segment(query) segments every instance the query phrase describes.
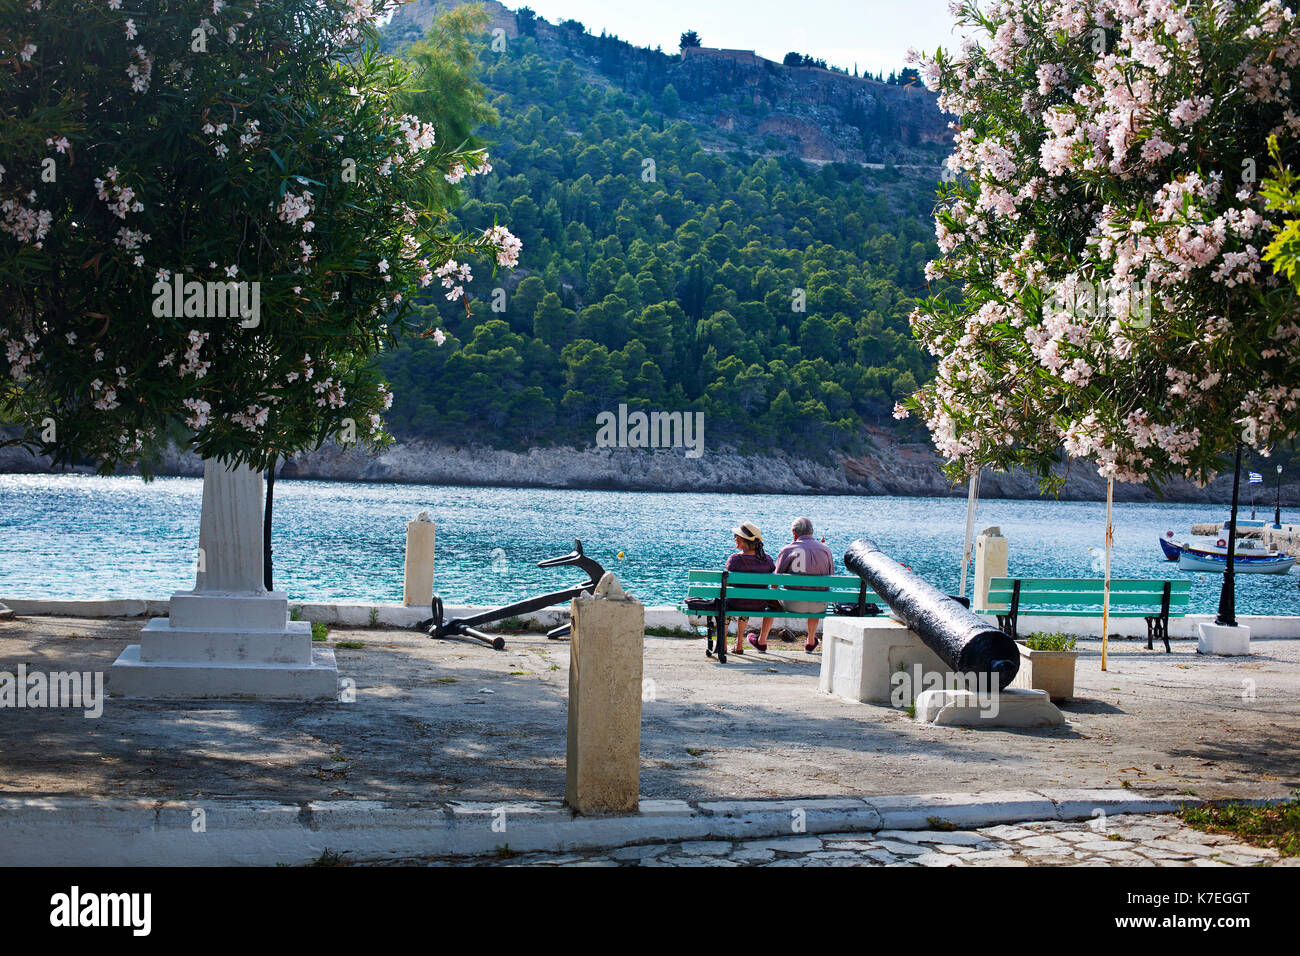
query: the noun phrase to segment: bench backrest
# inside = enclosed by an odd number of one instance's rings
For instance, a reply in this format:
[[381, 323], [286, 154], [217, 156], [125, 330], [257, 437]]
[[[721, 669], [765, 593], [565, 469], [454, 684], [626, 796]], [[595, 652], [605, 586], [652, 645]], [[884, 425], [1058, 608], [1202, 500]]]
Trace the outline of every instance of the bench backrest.
[[[881, 598], [856, 575], [831, 575], [825, 576], [790, 574], [768, 574], [737, 572], [727, 572], [727, 597], [738, 599], [824, 601], [835, 603], [856, 603], [861, 595], [865, 603], [881, 605], [886, 602]], [[720, 597], [723, 571], [691, 570], [689, 574], [687, 597], [711, 599]], [[825, 588], [826, 590], [808, 591], [807, 588]]]
[[[1102, 606], [1104, 595], [1104, 578], [1018, 578], [1002, 577], [990, 579], [987, 601], [992, 604], [1008, 604], [1012, 598], [1015, 582], [1020, 581], [1019, 601], [1021, 606]], [[1116, 606], [1158, 609], [1162, 607], [1165, 584], [1170, 584], [1169, 604], [1171, 611], [1188, 607], [1190, 603], [1191, 582], [1184, 580], [1161, 580], [1112, 578], [1110, 582], [1110, 606]]]

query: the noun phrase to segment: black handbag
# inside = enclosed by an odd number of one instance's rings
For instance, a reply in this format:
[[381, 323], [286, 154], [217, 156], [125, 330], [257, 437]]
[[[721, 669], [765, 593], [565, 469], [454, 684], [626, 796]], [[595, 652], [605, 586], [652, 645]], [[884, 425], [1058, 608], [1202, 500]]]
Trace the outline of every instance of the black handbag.
[[836, 603], [832, 605], [836, 616], [848, 616], [852, 617], [861, 616], [875, 616], [882, 613], [880, 606], [873, 603], [866, 603], [860, 614], [856, 603]]

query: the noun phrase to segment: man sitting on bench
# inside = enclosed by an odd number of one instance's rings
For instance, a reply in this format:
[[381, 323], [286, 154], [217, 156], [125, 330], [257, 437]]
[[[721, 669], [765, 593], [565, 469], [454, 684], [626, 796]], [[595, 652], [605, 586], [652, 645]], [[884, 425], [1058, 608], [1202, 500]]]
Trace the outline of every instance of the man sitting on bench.
[[[799, 517], [792, 524], [793, 541], [781, 550], [776, 560], [776, 573], [828, 576], [834, 574], [834, 559], [831, 550], [823, 543], [813, 538], [813, 525], [808, 517]], [[820, 614], [826, 609], [826, 602], [787, 601], [783, 602], [785, 611]], [[804, 646], [805, 651], [811, 654], [816, 650], [819, 640], [817, 633], [819, 617], [806, 618], [808, 638]], [[750, 642], [761, 651], [766, 651], [768, 633], [773, 623], [774, 618], [765, 618], [762, 623], [761, 634], [756, 642], [751, 636]], [[807, 588], [811, 591], [826, 590], [823, 588]]]

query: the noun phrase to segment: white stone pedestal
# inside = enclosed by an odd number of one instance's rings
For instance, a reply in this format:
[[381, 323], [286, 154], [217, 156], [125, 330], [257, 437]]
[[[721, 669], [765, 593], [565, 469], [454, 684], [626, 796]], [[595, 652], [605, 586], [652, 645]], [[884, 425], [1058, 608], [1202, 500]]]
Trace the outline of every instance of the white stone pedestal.
[[1225, 656], [1250, 656], [1250, 628], [1243, 626], [1230, 627], [1207, 623], [1197, 624], [1198, 639], [1197, 652], [1201, 654], [1211, 654]]
[[999, 692], [982, 694], [967, 690], [925, 690], [916, 699], [916, 720], [942, 726], [1000, 728], [1030, 728], [1060, 726], [1065, 724], [1065, 719], [1057, 707], [1051, 702], [1046, 691], [1008, 688]]
[[[853, 701], [890, 705], [893, 675], [902, 670], [909, 676], [907, 687], [919, 687], [923, 680], [916, 680], [917, 674], [946, 675], [950, 668], [903, 623], [888, 617], [843, 617], [829, 616], [824, 619], [820, 690]], [[913, 701], [909, 694], [903, 704]]]
[[312, 646], [310, 623], [288, 621], [288, 600], [282, 592], [267, 592], [263, 585], [262, 512], [262, 476], [245, 467], [232, 469], [211, 460], [205, 462], [198, 573], [195, 590], [173, 594], [167, 618], [154, 618], [142, 630], [140, 643], [126, 647], [110, 670], [109, 689], [113, 697], [200, 698], [336, 699], [338, 690], [338, 675], [333, 649]]

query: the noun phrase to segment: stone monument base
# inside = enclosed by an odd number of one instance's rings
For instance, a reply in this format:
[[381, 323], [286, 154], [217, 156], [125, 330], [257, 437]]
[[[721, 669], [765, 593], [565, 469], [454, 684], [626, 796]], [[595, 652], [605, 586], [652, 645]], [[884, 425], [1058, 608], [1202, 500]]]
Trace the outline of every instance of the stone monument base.
[[338, 673], [333, 648], [312, 647], [310, 664], [298, 664], [167, 662], [140, 660], [141, 644], [128, 646], [110, 668], [108, 689], [110, 696], [124, 698], [181, 699], [209, 699], [332, 700], [338, 697]]
[[968, 690], [925, 690], [916, 699], [916, 720], [942, 726], [1004, 728], [1029, 728], [1062, 726], [1066, 722], [1058, 708], [1052, 703], [1046, 691], [1025, 689], [1008, 688], [997, 693], [981, 694]]
[[210, 592], [179, 592], [171, 598], [169, 618], [154, 618], [142, 629], [140, 643], [126, 647], [109, 672], [109, 691], [112, 696], [166, 699], [241, 698], [300, 700], [334, 700], [338, 693], [338, 674], [333, 649], [313, 645], [309, 621], [288, 621], [287, 600], [281, 591], [261, 594]]

